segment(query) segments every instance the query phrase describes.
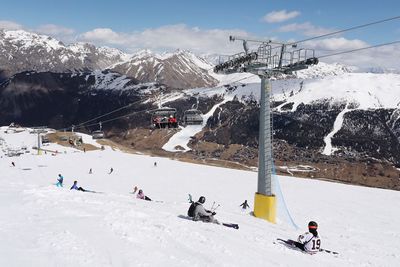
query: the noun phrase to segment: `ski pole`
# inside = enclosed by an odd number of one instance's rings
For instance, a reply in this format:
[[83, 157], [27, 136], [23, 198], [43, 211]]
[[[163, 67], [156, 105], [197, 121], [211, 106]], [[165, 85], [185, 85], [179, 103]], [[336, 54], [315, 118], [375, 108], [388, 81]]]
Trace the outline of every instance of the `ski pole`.
[[214, 209], [210, 209], [213, 211], [214, 211], [221, 205], [218, 204]]
[[215, 201], [214, 201], [211, 208], [210, 207], [210, 211], [211, 209], [212, 211], [215, 204]]

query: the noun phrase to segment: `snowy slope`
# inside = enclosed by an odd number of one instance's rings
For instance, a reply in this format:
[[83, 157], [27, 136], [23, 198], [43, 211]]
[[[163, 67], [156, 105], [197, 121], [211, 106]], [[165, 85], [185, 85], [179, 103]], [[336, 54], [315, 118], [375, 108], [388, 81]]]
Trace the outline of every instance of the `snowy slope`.
[[321, 79], [309, 80], [305, 80], [301, 91], [292, 96], [287, 98], [287, 102], [294, 102], [293, 111], [301, 103], [309, 104], [315, 101], [327, 100], [333, 103], [336, 102], [354, 104], [355, 108], [363, 109], [390, 108], [394, 108], [398, 107], [400, 100], [400, 75], [396, 74], [383, 74], [361, 73], [350, 73], [337, 76], [332, 76]]
[[[272, 80], [271, 83], [274, 100], [284, 100], [288, 103], [294, 102], [292, 111], [295, 110], [300, 103], [309, 104], [321, 101], [328, 101], [332, 103], [343, 103], [353, 104], [353, 108], [362, 109], [393, 108], [398, 108], [400, 101], [400, 74], [392, 73], [351, 73], [352, 68], [343, 66], [338, 64], [329, 64], [321, 63], [318, 65], [298, 72], [295, 77], [287, 77], [284, 79]], [[229, 74], [228, 75], [212, 74], [212, 76], [220, 81], [219, 87], [208, 89], [200, 89], [194, 92], [206, 95], [212, 95], [219, 92], [222, 85], [244, 85], [239, 87], [233, 92], [239, 99], [246, 99], [246, 96], [252, 95], [256, 101], [260, 96], [260, 80], [257, 76], [247, 73]]]
[[[400, 192], [345, 185], [319, 181], [280, 177], [281, 186], [292, 214], [302, 230], [295, 230], [281, 218], [275, 226], [241, 211], [238, 205], [246, 198], [252, 207], [257, 173], [184, 163], [163, 158], [126, 154], [108, 149], [84, 153], [66, 149], [67, 153], [54, 156], [49, 154], [40, 156], [27, 154], [19, 157], [1, 158], [0, 162], [2, 186], [0, 190], [0, 266], [200, 266], [395, 266], [399, 263], [398, 244], [400, 240], [400, 218], [396, 205], [400, 200]], [[323, 247], [341, 252], [338, 257], [322, 253], [310, 256], [273, 243], [275, 238], [294, 238], [305, 230], [306, 223], [312, 219], [319, 223]], [[187, 193], [192, 193], [194, 197], [207, 196], [206, 207], [210, 208], [213, 202], [219, 203], [217, 218], [221, 221], [240, 223], [239, 230], [182, 219], [178, 215], [185, 215], [188, 207]], [[35, 136], [26, 133], [4, 134], [2, 128], [0, 134], [6, 143], [22, 141], [35, 144]], [[152, 198], [164, 202], [149, 202], [137, 200], [130, 192], [135, 184]], [[95, 194], [67, 190], [74, 180], [79, 180], [79, 186], [104, 193]], [[59, 172], [65, 176], [65, 187], [60, 189], [53, 185]], [[111, 175], [106, 174], [111, 166], [115, 169]], [[93, 168], [94, 174], [88, 175], [88, 168]], [[16, 167], [11, 167], [11, 161], [16, 162]], [[152, 165], [154, 161], [158, 162], [157, 168]]]

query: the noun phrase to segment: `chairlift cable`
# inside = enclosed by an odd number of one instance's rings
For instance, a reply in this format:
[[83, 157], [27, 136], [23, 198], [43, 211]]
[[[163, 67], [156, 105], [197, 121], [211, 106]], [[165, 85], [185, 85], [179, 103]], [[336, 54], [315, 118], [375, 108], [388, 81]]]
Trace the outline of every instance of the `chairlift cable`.
[[[116, 112], [129, 107], [130, 106], [150, 99], [150, 97], [148, 98], [143, 100], [139, 100], [135, 102], [129, 104], [104, 114], [91, 119], [74, 126], [74, 130], [92, 126], [99, 125], [99, 123], [98, 122], [90, 124], [86, 124], [88, 123]], [[158, 109], [145, 109], [147, 110], [142, 110], [133, 112], [128, 114], [119, 116], [115, 118], [112, 118], [108, 120], [105, 120], [101, 122], [102, 124], [116, 120], [124, 117], [128, 117], [135, 114], [143, 112], [149, 112], [157, 110]], [[218, 87], [222, 87], [230, 84], [239, 82], [246, 79], [253, 77], [253, 75], [249, 75], [249, 76], [241, 78], [237, 80], [218, 86]], [[55, 130], [58, 131], [66, 129], [71, 129], [72, 125], [71, 127], [65, 127], [58, 129]], [[203, 92], [211, 90], [215, 90], [215, 87], [204, 90]]]
[[400, 40], [396, 41], [395, 41], [387, 43], [379, 44], [371, 46], [360, 48], [344, 51], [331, 54], [323, 55], [318, 57], [318, 58], [322, 58], [334, 56], [349, 53], [356, 52], [358, 51], [370, 49], [379, 47], [391, 45], [395, 44], [400, 43]]
[[341, 33], [349, 31], [366, 27], [373, 25], [382, 23], [393, 20], [400, 19], [400, 16], [396, 16], [394, 17], [388, 18], [381, 20], [376, 21], [360, 25], [355, 26], [348, 28], [336, 31], [329, 33], [324, 34], [309, 38], [294, 42], [290, 43], [289, 44], [289, 45], [296, 44], [308, 41], [325, 37]]

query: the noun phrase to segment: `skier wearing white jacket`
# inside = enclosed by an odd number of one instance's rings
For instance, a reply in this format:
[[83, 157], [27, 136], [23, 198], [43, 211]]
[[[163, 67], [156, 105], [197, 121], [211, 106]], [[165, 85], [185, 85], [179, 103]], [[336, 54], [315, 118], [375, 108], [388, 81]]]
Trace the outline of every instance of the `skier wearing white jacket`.
[[319, 251], [321, 247], [321, 240], [319, 236], [317, 231], [318, 225], [315, 221], [310, 221], [308, 225], [309, 231], [298, 237], [298, 242], [295, 243], [298, 243], [294, 245], [304, 251], [311, 253], [315, 253]]

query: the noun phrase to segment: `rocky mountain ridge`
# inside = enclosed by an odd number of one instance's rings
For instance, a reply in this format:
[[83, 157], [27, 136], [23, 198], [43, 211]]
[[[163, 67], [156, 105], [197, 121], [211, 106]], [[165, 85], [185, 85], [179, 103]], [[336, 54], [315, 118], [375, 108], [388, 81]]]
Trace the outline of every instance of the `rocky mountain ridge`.
[[123, 75], [140, 80], [142, 82], [153, 82], [164, 83], [170, 87], [179, 88], [209, 87], [215, 85], [219, 82], [209, 74], [207, 69], [213, 68], [205, 60], [188, 51], [178, 50], [172, 53], [155, 54], [148, 50], [140, 51], [132, 55], [127, 54], [115, 48], [99, 47], [86, 43], [77, 43], [66, 45], [52, 37], [29, 32], [22, 30], [0, 30], [0, 74], [4, 77], [9, 77], [14, 74], [25, 71], [52, 72], [78, 72], [110, 69]]
[[105, 47], [99, 47], [86, 43], [78, 43], [70, 45], [66, 45], [52, 37], [19, 30], [0, 30], [0, 69], [8, 76], [25, 71], [37, 71], [70, 72], [86, 70], [104, 69], [111, 65], [126, 59], [127, 55], [117, 49]]
[[130, 59], [125, 62], [114, 65], [111, 69], [117, 72], [139, 80], [145, 82], [151, 82], [153, 81], [166, 84], [171, 87], [184, 89], [198, 87], [211, 87], [217, 85], [219, 82], [208, 73], [208, 69], [212, 69], [212, 65], [208, 64], [205, 60], [188, 51], [179, 50], [173, 53], [165, 53], [160, 55], [147, 50], [143, 50], [133, 55]]

